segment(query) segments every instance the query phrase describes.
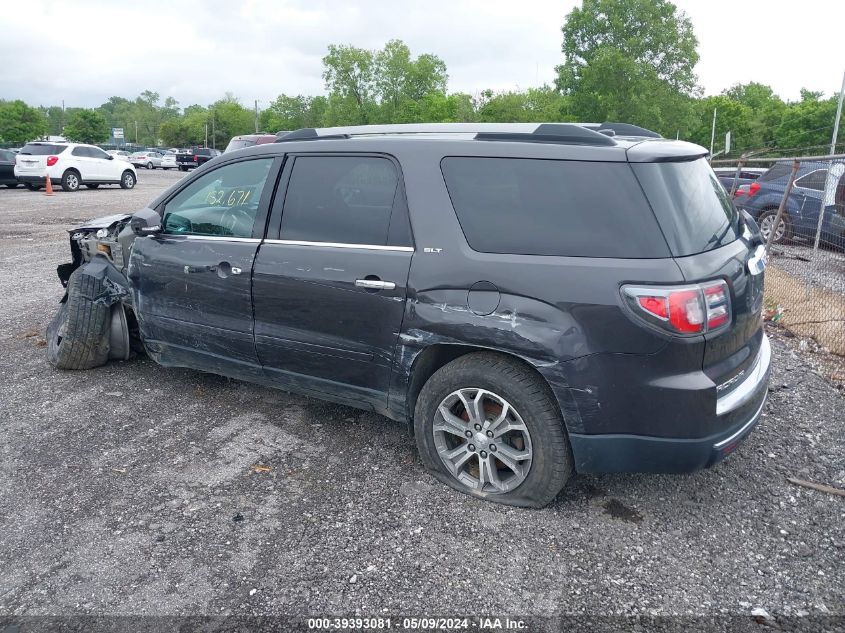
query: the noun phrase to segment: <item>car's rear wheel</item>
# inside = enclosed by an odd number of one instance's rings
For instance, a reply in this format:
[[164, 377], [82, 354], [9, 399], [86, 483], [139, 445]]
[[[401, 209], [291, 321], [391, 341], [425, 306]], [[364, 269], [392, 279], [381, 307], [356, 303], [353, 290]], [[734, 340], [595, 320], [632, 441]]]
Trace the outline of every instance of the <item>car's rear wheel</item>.
[[78, 190], [81, 184], [79, 174], [72, 170], [68, 170], [63, 174], [61, 182], [62, 189], [67, 192], [74, 192]]
[[98, 182], [93, 184], [86, 184], [85, 186], [89, 189], [97, 189], [99, 186]]
[[420, 393], [415, 408], [414, 423], [417, 445], [424, 464], [432, 474], [455, 489], [470, 495], [505, 504], [540, 508], [551, 501], [566, 483], [572, 471], [572, 456], [560, 412], [548, 387], [538, 375], [517, 360], [493, 353], [475, 353], [461, 357], [441, 368], [430, 377]]
[[47, 360], [55, 367], [61, 369], [89, 369], [103, 365], [107, 362], [109, 354], [109, 342], [108, 329], [111, 317], [111, 309], [108, 305], [95, 303], [94, 299], [104, 291], [102, 281], [77, 270], [69, 277], [67, 300], [60, 307], [47, 329]]
[[180, 171], [188, 171], [188, 168], [185, 166], [179, 166]]
[[[762, 212], [758, 218], [758, 225], [763, 239], [767, 241], [775, 226], [775, 222], [777, 214], [777, 209], [767, 209]], [[791, 239], [793, 235], [791, 219], [785, 210], [774, 234], [773, 243], [782, 243]]]
[[20, 183], [10, 183], [5, 185], [7, 186], [5, 187], [12, 189], [17, 188], [19, 184]]
[[25, 188], [31, 191], [37, 191], [41, 189], [42, 187], [43, 186], [38, 184], [27, 182], [25, 183], [24, 184]]
[[151, 170], [154, 168], [152, 162], [148, 162], [146, 165], [146, 169]]
[[120, 183], [121, 188], [126, 189], [131, 189], [135, 187], [136, 181], [136, 176], [130, 171], [128, 170], [123, 172]]

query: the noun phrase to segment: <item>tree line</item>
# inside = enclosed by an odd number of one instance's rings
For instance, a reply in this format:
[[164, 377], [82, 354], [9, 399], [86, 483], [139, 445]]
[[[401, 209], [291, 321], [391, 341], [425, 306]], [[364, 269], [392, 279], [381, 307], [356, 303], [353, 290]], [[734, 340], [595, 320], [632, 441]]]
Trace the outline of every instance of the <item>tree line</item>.
[[732, 154], [766, 148], [794, 152], [821, 148], [830, 143], [837, 98], [802, 89], [799, 101], [785, 102], [769, 86], [754, 82], [735, 85], [718, 95], [704, 96], [693, 70], [699, 58], [697, 42], [690, 19], [669, 0], [585, 0], [567, 15], [561, 30], [563, 63], [557, 67], [555, 84], [510, 91], [485, 90], [475, 95], [448, 91], [447, 63], [433, 53], [414, 55], [404, 42], [392, 39], [379, 51], [347, 45], [330, 45], [322, 61], [325, 95], [280, 95], [257, 115], [230, 93], [211, 104], [181, 107], [174, 98], [146, 90], [132, 100], [116, 95], [95, 109], [31, 106], [21, 101], [0, 101], [0, 143], [20, 143], [47, 135], [62, 135], [72, 140], [94, 143], [109, 141], [111, 127], [123, 127], [126, 141], [145, 145], [186, 146], [195, 145], [224, 146], [232, 136], [260, 131], [274, 132], [301, 128], [383, 123], [450, 122], [511, 122], [624, 121], [709, 147], [713, 112], [716, 108], [716, 151], [721, 148], [726, 131], [732, 132]]

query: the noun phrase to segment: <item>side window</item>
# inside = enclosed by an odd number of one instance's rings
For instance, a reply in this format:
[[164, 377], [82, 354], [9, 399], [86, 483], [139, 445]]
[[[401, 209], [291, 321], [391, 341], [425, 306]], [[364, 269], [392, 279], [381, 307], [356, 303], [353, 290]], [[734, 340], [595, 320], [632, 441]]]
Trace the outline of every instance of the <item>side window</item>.
[[90, 147], [92, 148], [87, 148], [90, 154], [90, 157], [94, 158], [103, 159], [108, 159], [108, 154], [104, 151], [98, 148]]
[[72, 151], [72, 155], [76, 157], [89, 157], [88, 151], [86, 147], [77, 146]]
[[827, 174], [827, 170], [823, 169], [819, 170], [816, 170], [804, 175], [800, 178], [796, 179], [795, 184], [796, 186], [819, 191], [823, 191], [825, 184]]
[[274, 158], [255, 160], [243, 161], [223, 166], [208, 173], [193, 181], [166, 203], [163, 213], [164, 234], [183, 235], [251, 237], [263, 188]]
[[9, 151], [4, 150], [0, 150], [0, 160], [7, 161], [13, 161], [14, 159], [14, 153]]
[[281, 238], [287, 240], [375, 245], [385, 245], [388, 241], [388, 234], [398, 187], [398, 174], [394, 163], [385, 158], [362, 156], [301, 156], [296, 158], [284, 202], [281, 226]]

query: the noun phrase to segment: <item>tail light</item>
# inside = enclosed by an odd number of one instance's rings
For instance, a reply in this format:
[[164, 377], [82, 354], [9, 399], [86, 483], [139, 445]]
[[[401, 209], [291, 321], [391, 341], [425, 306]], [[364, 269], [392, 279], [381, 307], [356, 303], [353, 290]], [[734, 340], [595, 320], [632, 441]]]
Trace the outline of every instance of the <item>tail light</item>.
[[754, 182], [750, 184], [750, 185], [747, 192], [747, 195], [749, 198], [754, 196], [760, 190], [761, 186], [756, 182]]
[[195, 155], [194, 157], [193, 155], [193, 161], [198, 162], [199, 158], [199, 157]]
[[638, 318], [665, 331], [682, 336], [688, 336], [721, 330], [729, 326], [731, 322], [730, 292], [726, 283], [722, 280], [687, 286], [656, 286], [652, 287], [628, 285], [622, 287], [622, 294], [627, 304]]
[[58, 161], [58, 156], [52, 155], [47, 157], [46, 161], [47, 167], [55, 165]]

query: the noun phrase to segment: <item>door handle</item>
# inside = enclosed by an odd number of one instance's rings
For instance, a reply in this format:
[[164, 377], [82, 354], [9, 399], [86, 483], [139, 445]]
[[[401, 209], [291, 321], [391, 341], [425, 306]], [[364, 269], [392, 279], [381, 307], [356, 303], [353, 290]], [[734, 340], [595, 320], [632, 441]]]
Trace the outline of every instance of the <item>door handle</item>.
[[375, 290], [391, 290], [395, 289], [396, 285], [394, 282], [378, 280], [379, 279], [355, 279], [355, 286], [358, 287]]

